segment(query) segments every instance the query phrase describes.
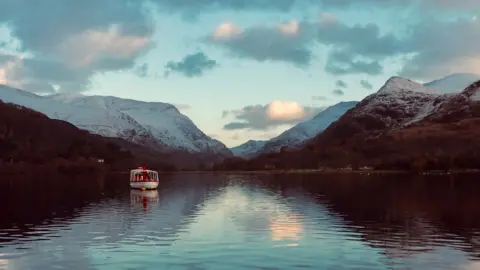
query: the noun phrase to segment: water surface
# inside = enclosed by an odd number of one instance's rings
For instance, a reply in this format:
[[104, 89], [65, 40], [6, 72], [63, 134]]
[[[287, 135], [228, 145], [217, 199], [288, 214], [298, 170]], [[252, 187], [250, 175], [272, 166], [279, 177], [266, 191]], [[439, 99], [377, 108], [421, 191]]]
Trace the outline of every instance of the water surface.
[[187, 174], [164, 176], [158, 190], [145, 192], [130, 190], [125, 176], [98, 180], [85, 179], [80, 189], [77, 182], [69, 184], [70, 179], [62, 179], [62, 184], [48, 187], [19, 188], [13, 184], [1, 189], [2, 215], [0, 219], [0, 269], [17, 270], [42, 269], [211, 269], [215, 270], [258, 269], [480, 269], [480, 183], [475, 176], [454, 177], [450, 176], [423, 178], [416, 176], [305, 175], [200, 175]]

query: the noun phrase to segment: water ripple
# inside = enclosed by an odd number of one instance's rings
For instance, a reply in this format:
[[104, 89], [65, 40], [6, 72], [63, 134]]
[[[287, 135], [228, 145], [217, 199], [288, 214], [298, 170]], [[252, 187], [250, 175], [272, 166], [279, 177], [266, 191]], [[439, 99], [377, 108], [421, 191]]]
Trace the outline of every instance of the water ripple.
[[[179, 175], [167, 178], [157, 190], [143, 192], [119, 188], [111, 195], [105, 194], [95, 201], [82, 199], [77, 202], [71, 201], [72, 208], [44, 209], [48, 216], [42, 219], [29, 218], [29, 222], [21, 222], [26, 218], [6, 220], [0, 223], [0, 269], [195, 269], [460, 269], [477, 266], [480, 256], [480, 199], [473, 190], [479, 190], [480, 185], [475, 182], [458, 182], [452, 191], [451, 179], [393, 179], [386, 181], [371, 179], [334, 179], [302, 176], [218, 175]], [[29, 213], [22, 209], [16, 209], [16, 213]]]

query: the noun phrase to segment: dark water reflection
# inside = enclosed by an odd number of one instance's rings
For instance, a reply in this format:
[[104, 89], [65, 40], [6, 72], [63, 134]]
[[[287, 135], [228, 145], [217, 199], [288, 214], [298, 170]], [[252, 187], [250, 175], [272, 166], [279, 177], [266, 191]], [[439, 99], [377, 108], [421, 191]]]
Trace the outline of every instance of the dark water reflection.
[[439, 177], [330, 175], [171, 175], [164, 177], [158, 190], [146, 192], [130, 190], [124, 179], [117, 176], [95, 179], [54, 179], [49, 186], [11, 185], [0, 187], [0, 200], [3, 206], [0, 220], [0, 269], [16, 270], [43, 269], [300, 269], [480, 269], [480, 182], [475, 175], [458, 177], [446, 176]]

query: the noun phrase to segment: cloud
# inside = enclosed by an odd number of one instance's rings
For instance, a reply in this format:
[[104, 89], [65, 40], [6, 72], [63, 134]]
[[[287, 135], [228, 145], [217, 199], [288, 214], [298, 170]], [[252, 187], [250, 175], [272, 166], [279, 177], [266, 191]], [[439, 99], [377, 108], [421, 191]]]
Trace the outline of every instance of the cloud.
[[293, 125], [311, 118], [325, 108], [306, 107], [295, 102], [283, 101], [274, 101], [266, 105], [251, 105], [238, 110], [225, 111], [222, 113], [222, 117], [233, 116], [235, 121], [225, 125], [223, 129], [230, 130], [244, 129], [257, 130], [267, 130], [282, 125]]
[[6, 23], [10, 32], [10, 36], [20, 45], [17, 49], [17, 55], [24, 56], [22, 64], [22, 74], [18, 80], [24, 90], [39, 91], [36, 87], [51, 89], [55, 86], [61, 92], [74, 91], [85, 91], [90, 85], [90, 78], [97, 73], [134, 68], [135, 60], [150, 50], [153, 45], [151, 38], [153, 31], [152, 23], [149, 15], [143, 7], [144, 2], [120, 0], [116, 1], [106, 0], [67, 1], [63, 0], [47, 0], [48, 4], [34, 5], [35, 12], [31, 13], [32, 7], [28, 1], [1, 1], [0, 6], [0, 23]]
[[190, 105], [186, 104], [174, 104], [175, 107], [179, 110], [187, 110], [193, 108]]
[[363, 88], [370, 90], [373, 88], [373, 85], [369, 83], [369, 82], [365, 80], [361, 80], [360, 83]]
[[379, 75], [382, 71], [383, 68], [378, 61], [368, 61], [356, 59], [351, 55], [342, 51], [333, 50], [329, 53], [326, 64], [325, 69], [326, 72], [331, 74], [338, 75], [358, 74]]
[[400, 75], [415, 79], [429, 79], [436, 78], [454, 73], [480, 73], [480, 51], [478, 45], [480, 38], [480, 20], [472, 18], [462, 18], [452, 21], [441, 21], [433, 19], [426, 19], [421, 23], [412, 29], [410, 36], [405, 41], [405, 43], [411, 53], [411, 55], [404, 65]]
[[177, 62], [171, 61], [166, 64], [166, 70], [165, 75], [168, 76], [171, 72], [175, 72], [180, 73], [185, 76], [190, 78], [193, 77], [199, 77], [203, 75], [206, 70], [211, 70], [219, 65], [215, 60], [210, 59], [207, 55], [202, 52], [198, 52], [196, 53], [185, 56], [182, 60]]
[[312, 100], [323, 101], [328, 100], [328, 98], [324, 96], [312, 96]]
[[312, 59], [312, 54], [308, 46], [311, 38], [302, 33], [301, 26], [298, 21], [292, 21], [274, 26], [259, 26], [243, 29], [231, 23], [224, 23], [219, 25], [212, 34], [203, 39], [208, 44], [212, 44], [227, 49], [232, 56], [241, 58], [252, 59], [261, 62], [271, 61], [280, 62], [288, 62], [300, 67], [308, 66]]
[[229, 137], [231, 140], [239, 140], [241, 136], [239, 135], [241, 134], [235, 133], [233, 135]]
[[152, 0], [159, 8], [159, 10], [167, 13], [176, 12], [187, 14], [191, 16], [197, 15], [203, 13], [215, 12], [219, 10], [250, 11], [264, 11], [287, 12], [296, 9], [303, 11], [308, 8], [335, 8], [342, 9], [351, 7], [358, 8], [377, 8], [386, 7], [407, 8], [419, 2], [422, 8], [433, 10], [471, 10], [480, 9], [480, 5], [477, 0], [383, 0], [259, 0], [255, 1], [249, 0], [211, 0], [193, 1]]
[[19, 77], [22, 70], [23, 62], [23, 58], [11, 55], [0, 54], [0, 84], [9, 85], [16, 87], [20, 86]]
[[142, 77], [146, 77], [148, 75], [149, 69], [149, 65], [146, 63], [143, 64], [139, 66], [136, 66], [133, 70], [133, 71], [137, 76]]
[[332, 91], [333, 94], [338, 96], [342, 96], [344, 95], [344, 91], [340, 89], [337, 89]]
[[339, 80], [336, 82], [336, 86], [342, 88], [346, 88], [348, 87], [347, 82], [346, 84], [343, 80]]
[[209, 44], [213, 44], [228, 50], [233, 56], [255, 60], [260, 62], [271, 61], [288, 63], [303, 68], [309, 66], [315, 57], [312, 50], [317, 42], [330, 48], [325, 69], [327, 72], [337, 75], [344, 75], [356, 73], [364, 73], [372, 75], [377, 75], [381, 73], [382, 67], [379, 62], [387, 58], [404, 52], [403, 44], [392, 34], [380, 34], [380, 28], [375, 24], [357, 25], [349, 26], [340, 22], [333, 14], [322, 13], [316, 22], [292, 20], [282, 24], [268, 26], [264, 25], [251, 27], [244, 29], [231, 23], [225, 23], [218, 26], [213, 33], [204, 39]]

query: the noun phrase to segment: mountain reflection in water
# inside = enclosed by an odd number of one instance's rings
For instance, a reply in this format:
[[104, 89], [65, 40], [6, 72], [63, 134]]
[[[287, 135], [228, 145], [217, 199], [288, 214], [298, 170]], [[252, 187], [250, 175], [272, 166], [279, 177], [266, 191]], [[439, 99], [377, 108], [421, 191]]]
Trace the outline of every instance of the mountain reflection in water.
[[0, 188], [0, 198], [4, 210], [0, 220], [0, 269], [174, 269], [455, 269], [480, 269], [480, 183], [474, 175], [425, 177], [415, 176], [309, 175], [203, 175], [186, 174], [164, 176], [157, 191], [130, 190], [127, 182], [121, 180], [123, 176], [115, 176], [94, 180], [95, 185], [86, 185], [91, 179], [73, 182], [69, 179], [59, 179], [58, 184], [47, 187], [38, 185], [33, 188], [11, 184]]

